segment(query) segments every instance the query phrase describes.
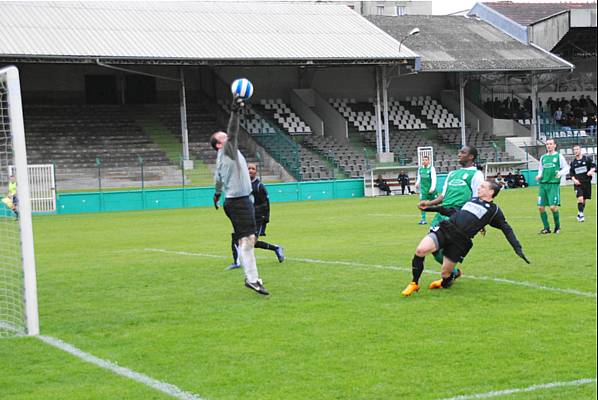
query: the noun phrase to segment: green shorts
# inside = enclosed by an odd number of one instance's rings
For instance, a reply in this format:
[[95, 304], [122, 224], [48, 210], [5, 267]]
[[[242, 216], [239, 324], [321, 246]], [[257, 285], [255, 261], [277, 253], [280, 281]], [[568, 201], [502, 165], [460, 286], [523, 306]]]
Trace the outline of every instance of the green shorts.
[[445, 216], [439, 213], [436, 213], [436, 214], [430, 225], [431, 227], [435, 227], [439, 225], [441, 221], [446, 220], [450, 219], [449, 218], [448, 216]]
[[537, 206], [560, 206], [560, 183], [540, 183], [539, 188], [538, 201]]
[[437, 196], [437, 192], [434, 192], [430, 194], [427, 190], [424, 194], [424, 192], [420, 192], [420, 197], [419, 195], [420, 200], [434, 200]]

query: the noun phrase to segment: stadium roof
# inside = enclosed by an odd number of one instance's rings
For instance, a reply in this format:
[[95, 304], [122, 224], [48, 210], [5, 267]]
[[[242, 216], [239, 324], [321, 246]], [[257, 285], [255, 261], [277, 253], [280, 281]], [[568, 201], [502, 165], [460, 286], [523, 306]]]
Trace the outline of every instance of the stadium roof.
[[525, 26], [531, 25], [542, 20], [569, 10], [576, 9], [596, 9], [596, 3], [577, 3], [573, 2], [553, 3], [517, 3], [510, 1], [501, 1], [499, 2], [483, 2], [482, 4], [492, 9], [519, 24]]
[[544, 51], [524, 44], [485, 22], [480, 20], [458, 16], [371, 16], [367, 18], [397, 39], [404, 38], [412, 28], [419, 27], [421, 33], [408, 39], [407, 44], [421, 56], [421, 72], [473, 72], [551, 70], [571, 70], [571, 65]]
[[313, 63], [365, 64], [392, 63], [408, 59], [412, 64], [419, 57], [403, 45], [399, 54], [399, 42], [344, 5], [325, 5], [288, 3], [192, 1], [163, 2], [127, 1], [82, 1], [76, 2], [0, 1], [0, 13], [2, 20], [0, 27], [0, 59], [22, 61], [48, 61], [53, 60], [89, 62], [99, 58], [113, 62], [186, 63], [190, 64]]

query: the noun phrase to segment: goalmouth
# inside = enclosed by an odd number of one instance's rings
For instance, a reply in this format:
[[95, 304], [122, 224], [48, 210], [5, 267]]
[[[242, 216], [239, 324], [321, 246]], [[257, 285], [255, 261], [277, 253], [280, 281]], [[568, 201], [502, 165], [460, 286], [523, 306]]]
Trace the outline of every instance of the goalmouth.
[[[29, 182], [19, 76], [17, 67], [11, 66], [0, 70], [0, 196], [2, 200], [0, 206], [0, 338], [21, 335], [39, 335], [36, 279]], [[16, 195], [9, 191], [9, 184], [14, 188], [12, 180], [16, 180]]]

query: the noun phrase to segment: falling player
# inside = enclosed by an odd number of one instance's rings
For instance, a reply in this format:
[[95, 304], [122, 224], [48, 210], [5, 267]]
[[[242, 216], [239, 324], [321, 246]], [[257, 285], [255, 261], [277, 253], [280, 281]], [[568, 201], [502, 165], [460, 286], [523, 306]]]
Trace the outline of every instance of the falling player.
[[[430, 211], [428, 207], [442, 204], [443, 207], [459, 209], [470, 199], [477, 193], [477, 188], [484, 180], [483, 173], [477, 168], [475, 163], [478, 153], [476, 148], [472, 146], [463, 146], [458, 152], [459, 164], [463, 167], [449, 173], [444, 183], [443, 190], [441, 194], [436, 198], [432, 200], [421, 200], [418, 207], [421, 211], [425, 210]], [[436, 227], [443, 220], [449, 219], [447, 216], [437, 213], [431, 224], [432, 228]], [[443, 250], [439, 249], [434, 255], [435, 260], [442, 265], [444, 259], [443, 254]], [[455, 279], [461, 276], [461, 270], [455, 266], [453, 273]]]
[[473, 245], [472, 238], [487, 225], [501, 230], [517, 255], [529, 263], [523, 252], [522, 248], [515, 235], [500, 209], [493, 201], [500, 191], [500, 186], [494, 182], [486, 181], [477, 187], [477, 197], [472, 198], [459, 209], [433, 206], [425, 207], [431, 211], [435, 211], [450, 218], [442, 221], [437, 226], [431, 229], [429, 234], [424, 237], [417, 247], [412, 262], [412, 280], [402, 292], [402, 296], [409, 296], [419, 289], [419, 281], [424, 269], [424, 260], [426, 255], [444, 249], [444, 254], [441, 275], [442, 279], [433, 281], [430, 285], [429, 289], [449, 288], [453, 283], [455, 279], [453, 272], [456, 264], [463, 261]]

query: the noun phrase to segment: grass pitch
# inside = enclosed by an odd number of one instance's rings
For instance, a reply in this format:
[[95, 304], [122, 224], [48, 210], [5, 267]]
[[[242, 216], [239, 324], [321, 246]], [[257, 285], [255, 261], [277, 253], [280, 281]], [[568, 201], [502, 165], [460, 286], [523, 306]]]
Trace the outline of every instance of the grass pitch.
[[[400, 292], [410, 280], [410, 264], [414, 249], [428, 227], [419, 226], [415, 195], [349, 200], [273, 204], [267, 241], [284, 245], [288, 259], [280, 265], [272, 252], [256, 249], [260, 273], [272, 295], [266, 299], [243, 287], [242, 270], [224, 271], [229, 262], [230, 225], [223, 212], [211, 208], [39, 217], [34, 218], [41, 327], [42, 334], [58, 338], [100, 358], [176, 386], [203, 399], [446, 399], [596, 377], [596, 208], [592, 200], [586, 210], [587, 223], [575, 222], [576, 206], [571, 188], [563, 188], [562, 234], [540, 236], [541, 223], [535, 206], [536, 188], [502, 192], [497, 199], [533, 264], [528, 266], [515, 255], [500, 231], [490, 228], [486, 237], [478, 237], [463, 266], [464, 276], [449, 290], [428, 291], [427, 284], [438, 276], [439, 266], [428, 256], [419, 294], [401, 299]], [[166, 394], [84, 362], [33, 338], [0, 339], [0, 399], [169, 399]], [[497, 395], [502, 399], [595, 399], [596, 382]]]

